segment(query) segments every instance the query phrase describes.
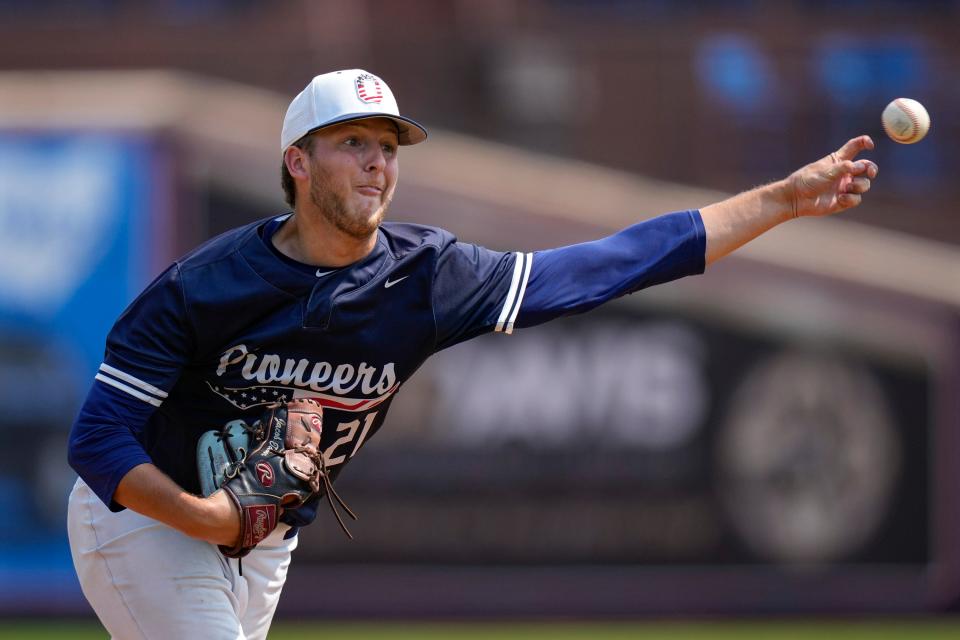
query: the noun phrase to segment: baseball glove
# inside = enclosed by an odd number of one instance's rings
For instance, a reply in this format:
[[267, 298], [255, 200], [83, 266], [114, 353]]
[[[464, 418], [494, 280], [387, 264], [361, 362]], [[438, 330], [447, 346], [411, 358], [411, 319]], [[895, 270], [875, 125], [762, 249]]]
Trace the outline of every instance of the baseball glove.
[[240, 514], [240, 538], [234, 547], [219, 546], [224, 556], [237, 558], [245, 556], [274, 530], [284, 509], [297, 508], [320, 493], [322, 487], [342, 528], [352, 538], [333, 502], [334, 497], [351, 518], [357, 518], [333, 489], [320, 448], [322, 429], [322, 407], [313, 400], [299, 399], [286, 404], [272, 404], [252, 426], [241, 420], [230, 421], [221, 431], [210, 431], [202, 436], [198, 445], [198, 468], [204, 496], [222, 488], [238, 507]]

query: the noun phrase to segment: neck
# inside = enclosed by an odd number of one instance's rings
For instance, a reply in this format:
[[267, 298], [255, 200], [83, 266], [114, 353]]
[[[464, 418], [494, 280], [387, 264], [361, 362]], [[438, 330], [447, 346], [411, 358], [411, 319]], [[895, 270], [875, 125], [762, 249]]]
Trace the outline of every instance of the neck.
[[377, 239], [376, 231], [364, 238], [357, 238], [342, 231], [334, 226], [322, 214], [303, 210], [298, 206], [294, 211], [294, 215], [283, 224], [272, 237], [273, 245], [283, 254], [299, 262], [320, 267], [342, 267], [353, 263], [367, 256], [375, 247]]

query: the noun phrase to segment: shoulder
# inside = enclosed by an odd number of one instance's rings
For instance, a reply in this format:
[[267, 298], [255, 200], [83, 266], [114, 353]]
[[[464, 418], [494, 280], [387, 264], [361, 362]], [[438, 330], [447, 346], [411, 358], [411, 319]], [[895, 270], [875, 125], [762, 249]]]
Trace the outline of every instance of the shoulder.
[[258, 239], [258, 229], [267, 222], [280, 216], [272, 216], [227, 231], [206, 241], [176, 261], [176, 263], [180, 270], [185, 272], [209, 266], [222, 261], [236, 258], [242, 249], [250, 242]]
[[415, 253], [428, 252], [442, 252], [457, 242], [457, 238], [451, 233], [439, 227], [410, 223], [389, 222], [381, 224], [380, 230], [387, 247], [394, 257], [399, 260]]

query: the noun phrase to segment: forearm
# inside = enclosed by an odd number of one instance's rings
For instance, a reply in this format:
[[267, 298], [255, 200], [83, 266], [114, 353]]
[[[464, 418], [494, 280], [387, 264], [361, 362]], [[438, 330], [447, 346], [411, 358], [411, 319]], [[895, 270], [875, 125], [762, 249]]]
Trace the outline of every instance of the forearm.
[[239, 535], [239, 517], [233, 504], [221, 490], [208, 497], [204, 498], [188, 493], [153, 464], [140, 464], [129, 471], [118, 484], [114, 497], [117, 503], [170, 526], [192, 537], [227, 546], [234, 545]]
[[781, 223], [794, 217], [787, 191], [786, 180], [772, 183], [738, 194], [720, 202], [701, 208], [700, 211], [706, 234], [706, 261], [708, 265], [723, 257]]

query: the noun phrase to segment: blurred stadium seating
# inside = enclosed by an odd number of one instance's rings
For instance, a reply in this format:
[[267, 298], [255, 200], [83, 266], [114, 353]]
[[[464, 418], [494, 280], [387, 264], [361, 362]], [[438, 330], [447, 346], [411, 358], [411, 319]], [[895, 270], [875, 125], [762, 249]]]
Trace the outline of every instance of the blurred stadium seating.
[[[530, 250], [590, 239], [657, 213], [707, 204], [730, 192], [778, 177], [864, 131], [874, 136], [881, 173], [867, 205], [841, 219], [787, 224], [700, 277], [629, 297], [601, 311], [509, 338], [490, 336], [438, 355], [400, 394], [390, 422], [341, 482], [362, 514], [356, 543], [346, 544], [324, 523], [306, 531], [280, 614], [338, 617], [520, 617], [804, 613], [938, 613], [960, 607], [958, 474], [954, 467], [960, 422], [960, 225], [957, 218], [959, 133], [950, 116], [960, 108], [957, 2], [913, 2], [909, 19], [889, 19], [904, 3], [773, 2], [674, 3], [539, 0], [202, 2], [0, 1], [0, 254], [0, 428], [8, 435], [35, 428], [51, 454], [36, 461], [11, 448], [0, 454], [0, 505], [24, 518], [0, 535], [0, 613], [86, 613], [66, 552], [62, 516], [71, 475], [61, 455], [66, 429], [100, 359], [103, 335], [124, 304], [172, 257], [228, 227], [282, 210], [275, 142], [286, 101], [316, 72], [362, 66], [388, 78], [404, 109], [432, 129], [429, 145], [403, 151], [401, 183], [391, 216], [446, 226], [466, 240], [497, 248]], [[878, 117], [886, 102], [901, 94], [924, 101], [934, 119], [930, 138], [908, 148], [883, 139]], [[37, 418], [19, 407], [34, 381], [58, 392]], [[507, 386], [489, 363], [520, 372]], [[340, 586], [315, 600], [316, 583]], [[472, 407], [465, 416], [451, 411], [452, 401]]]

